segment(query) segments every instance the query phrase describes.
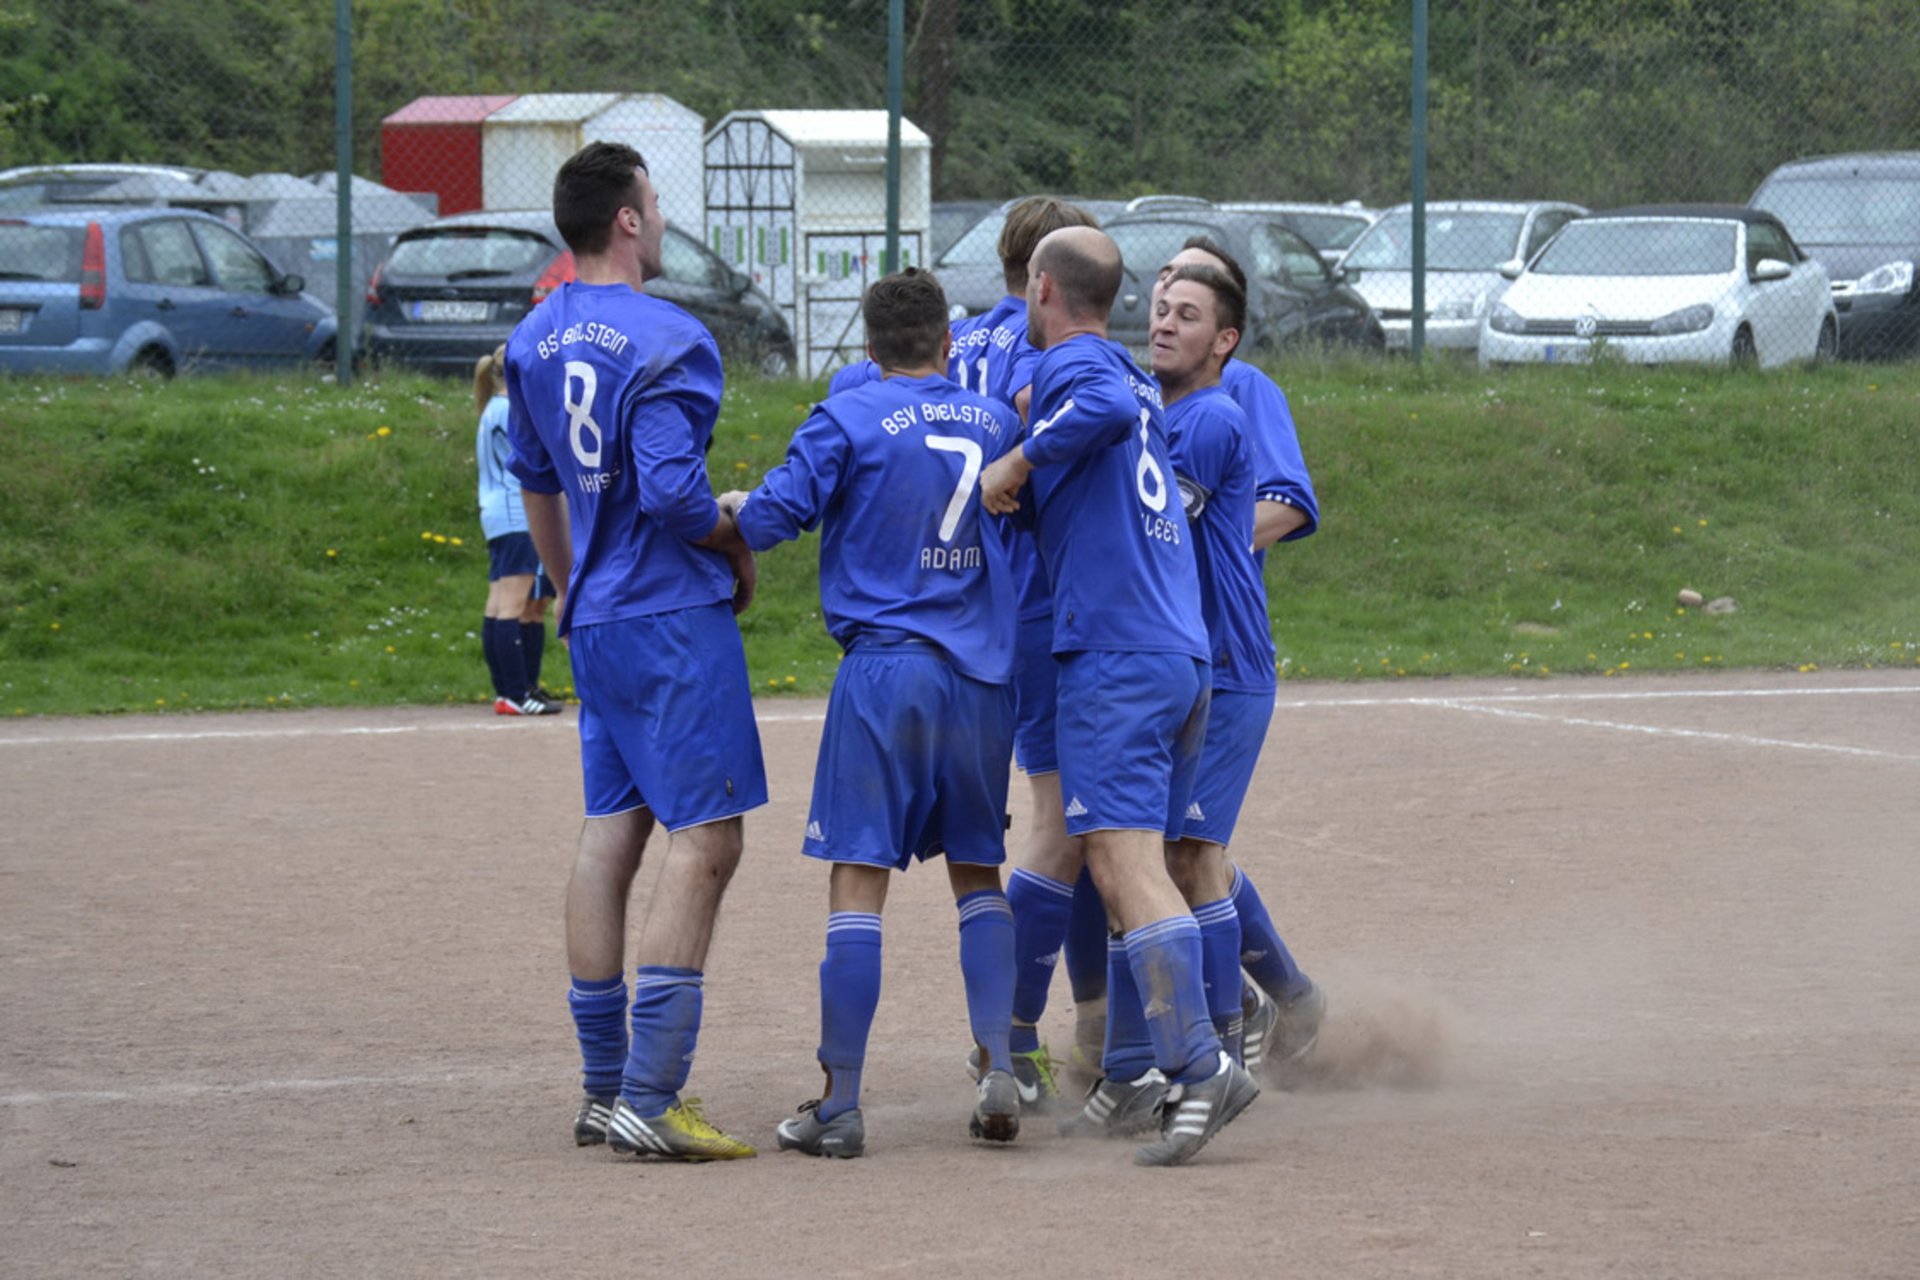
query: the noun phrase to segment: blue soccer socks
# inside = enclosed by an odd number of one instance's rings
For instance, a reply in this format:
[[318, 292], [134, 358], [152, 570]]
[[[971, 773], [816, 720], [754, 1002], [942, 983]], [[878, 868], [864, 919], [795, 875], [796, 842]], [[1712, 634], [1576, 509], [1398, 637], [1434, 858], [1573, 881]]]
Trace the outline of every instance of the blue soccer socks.
[[1107, 941], [1109, 929], [1106, 907], [1093, 883], [1090, 871], [1083, 869], [1073, 888], [1071, 910], [1064, 950], [1073, 997], [1076, 1003], [1087, 1003], [1105, 998], [1107, 983]]
[[1044, 1013], [1056, 962], [1066, 938], [1074, 889], [1065, 883], [1018, 868], [1009, 875], [1005, 897], [1013, 912], [1014, 935], [1013, 944], [1015, 970], [1013, 986], [1012, 1015], [1016, 1025], [1012, 1041], [1013, 1052], [1031, 1052], [1039, 1047], [1036, 1025]]
[[627, 1016], [627, 990], [623, 975], [592, 982], [573, 977], [568, 1000], [582, 1054], [584, 1091], [597, 1097], [610, 1098], [619, 1091], [628, 1053]]
[[1241, 945], [1240, 962], [1261, 988], [1275, 1001], [1283, 1003], [1307, 990], [1312, 983], [1301, 971], [1273, 923], [1265, 905], [1250, 879], [1236, 866], [1231, 897], [1240, 921]]
[[[1202, 973], [1202, 946], [1199, 924], [1186, 912], [1142, 926], [1126, 934], [1124, 944], [1138, 999], [1141, 992], [1147, 997], [1143, 1011], [1153, 1046], [1155, 1063], [1173, 1084], [1198, 1083], [1219, 1071], [1220, 1042], [1209, 1015]], [[1109, 1008], [1111, 1018], [1115, 993], [1110, 991]]]
[[1209, 1016], [1229, 1053], [1238, 1059], [1239, 1026], [1241, 1018], [1241, 933], [1237, 910], [1229, 897], [1193, 907], [1192, 914], [1199, 927], [1202, 953], [1202, 974]]
[[689, 1074], [700, 1027], [702, 1004], [702, 973], [695, 969], [646, 965], [636, 967], [631, 1018], [631, 1040], [619, 1093], [641, 1118], [659, 1117], [675, 1101]]
[[527, 677], [519, 623], [517, 619], [485, 618], [483, 624], [483, 647], [498, 695], [516, 702], [523, 701], [532, 689]]
[[531, 623], [519, 623], [519, 633], [521, 641], [522, 663], [529, 692], [540, 688], [540, 679], [546, 633], [545, 621]]
[[1008, 894], [984, 889], [958, 899], [960, 961], [974, 1040], [986, 1053], [987, 1070], [1012, 1070], [1010, 1025], [1016, 989], [1016, 925]]
[[881, 984], [882, 938], [881, 916], [877, 913], [831, 912], [828, 918], [826, 952], [820, 967], [822, 1039], [816, 1056], [829, 1075], [829, 1089], [817, 1111], [822, 1122], [857, 1106], [867, 1040], [878, 1003]]
[[1128, 955], [1126, 940], [1114, 933], [1108, 941], [1108, 996], [1105, 1044], [1101, 1062], [1102, 1073], [1111, 1081], [1136, 1081], [1155, 1065], [1154, 1045]]

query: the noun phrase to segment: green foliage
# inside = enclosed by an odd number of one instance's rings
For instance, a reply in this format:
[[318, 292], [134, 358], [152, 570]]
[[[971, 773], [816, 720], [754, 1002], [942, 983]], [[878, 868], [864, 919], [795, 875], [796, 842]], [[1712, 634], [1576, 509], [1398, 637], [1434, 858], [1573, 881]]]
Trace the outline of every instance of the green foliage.
[[[1489, 379], [1463, 367], [1338, 361], [1281, 366], [1324, 513], [1319, 533], [1271, 552], [1267, 566], [1282, 673], [1289, 678], [1711, 669], [1726, 666], [1911, 665], [1920, 660], [1920, 368], [1838, 368], [1757, 374], [1605, 367], [1524, 370]], [[149, 382], [0, 379], [0, 715], [251, 706], [483, 702], [488, 691], [476, 628], [486, 590], [486, 552], [474, 512], [472, 404], [461, 384], [389, 375], [344, 392], [304, 375]], [[822, 694], [838, 657], [819, 620], [814, 537], [762, 557], [759, 599], [742, 621], [755, 688]], [[778, 461], [819, 386], [746, 382], [729, 387], [709, 464], [717, 488], [749, 487]], [[1740, 602], [1731, 617], [1678, 611], [1674, 594], [1684, 586]], [[548, 684], [565, 684], [562, 651], [554, 649]]]

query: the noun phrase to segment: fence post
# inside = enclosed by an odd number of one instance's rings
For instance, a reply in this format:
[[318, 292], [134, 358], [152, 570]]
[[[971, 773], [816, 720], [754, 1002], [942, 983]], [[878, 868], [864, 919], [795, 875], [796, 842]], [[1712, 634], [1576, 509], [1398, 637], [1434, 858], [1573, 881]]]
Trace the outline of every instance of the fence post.
[[888, 136], [886, 162], [886, 242], [884, 272], [899, 271], [900, 194], [901, 184], [901, 123], [903, 103], [904, 56], [904, 0], [888, 0], [888, 85], [887, 90]]
[[1411, 184], [1412, 221], [1412, 255], [1410, 356], [1417, 363], [1422, 359], [1425, 346], [1426, 192], [1428, 0], [1413, 0]]
[[353, 348], [353, 310], [356, 301], [353, 292], [351, 38], [351, 0], [335, 0], [336, 32], [336, 304], [335, 372], [338, 386], [350, 385], [352, 378]]

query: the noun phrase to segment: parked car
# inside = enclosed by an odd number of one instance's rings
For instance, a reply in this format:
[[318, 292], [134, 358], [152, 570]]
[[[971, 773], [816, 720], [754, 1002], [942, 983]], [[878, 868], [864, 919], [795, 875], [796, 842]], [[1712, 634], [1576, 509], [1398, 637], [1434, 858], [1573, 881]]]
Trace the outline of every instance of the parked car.
[[927, 254], [930, 261], [935, 261], [978, 221], [1000, 207], [1000, 202], [989, 200], [936, 201], [931, 207], [930, 247]]
[[1798, 160], [1778, 167], [1758, 188], [1749, 203], [1778, 217], [1808, 256], [1823, 264], [1831, 278], [1842, 353], [1848, 356], [1906, 356], [1920, 352], [1920, 151], [1839, 155]]
[[12, 168], [0, 171], [0, 212], [63, 204], [85, 204], [94, 193], [116, 185], [129, 177], [155, 177], [190, 182], [205, 174], [205, 170], [192, 167], [113, 163], [81, 163], [64, 165], [37, 165]]
[[1193, 236], [1209, 236], [1235, 256], [1248, 277], [1248, 318], [1240, 349], [1247, 353], [1309, 342], [1381, 350], [1385, 339], [1377, 317], [1360, 294], [1338, 281], [1309, 242], [1267, 215], [1206, 208], [1172, 208], [1120, 215], [1104, 225], [1121, 252], [1125, 274], [1109, 320], [1110, 337], [1138, 351], [1145, 349], [1151, 322], [1151, 290], [1159, 269]]
[[304, 290], [304, 279], [280, 272], [252, 241], [207, 214], [168, 208], [97, 210], [59, 208], [0, 215], [0, 371], [111, 374], [133, 371], [169, 376], [182, 371], [333, 361], [335, 313]]
[[1260, 201], [1262, 202], [1225, 202], [1219, 207], [1236, 211], [1263, 213], [1273, 216], [1307, 240], [1329, 264], [1337, 263], [1354, 241], [1379, 217], [1379, 212], [1354, 201], [1338, 204]]
[[1835, 355], [1840, 333], [1826, 269], [1803, 253], [1775, 215], [1744, 206], [1674, 205], [1626, 208], [1582, 218], [1570, 224], [1522, 271], [1488, 317], [1479, 348], [1481, 364], [1588, 360], [1600, 348], [1636, 363], [1683, 361], [1771, 366], [1799, 359], [1829, 359]]
[[[1499, 269], [1505, 262], [1527, 263], [1563, 225], [1586, 210], [1576, 205], [1548, 202], [1443, 201], [1426, 204], [1425, 343], [1432, 348], [1474, 351], [1484, 317], [1508, 286]], [[1391, 350], [1408, 349], [1412, 330], [1412, 205], [1403, 204], [1388, 210], [1354, 242], [1339, 264], [1345, 279], [1378, 311]]]
[[[361, 349], [365, 357], [444, 374], [470, 375], [477, 359], [505, 341], [520, 320], [558, 286], [574, 279], [574, 261], [547, 210], [476, 212], [440, 219], [400, 234], [369, 284]], [[794, 369], [795, 351], [787, 321], [773, 302], [693, 237], [669, 224], [662, 243], [663, 277], [648, 283], [648, 293], [681, 306], [706, 325], [727, 359], [747, 361], [769, 376], [786, 376]]]
[[[970, 228], [934, 261], [934, 270], [949, 303], [949, 319], [956, 320], [989, 310], [1006, 295], [1003, 269], [997, 246], [1008, 212], [1026, 196], [1003, 201]], [[1062, 198], [1087, 210], [1102, 222], [1126, 210], [1126, 202], [1066, 196]]]

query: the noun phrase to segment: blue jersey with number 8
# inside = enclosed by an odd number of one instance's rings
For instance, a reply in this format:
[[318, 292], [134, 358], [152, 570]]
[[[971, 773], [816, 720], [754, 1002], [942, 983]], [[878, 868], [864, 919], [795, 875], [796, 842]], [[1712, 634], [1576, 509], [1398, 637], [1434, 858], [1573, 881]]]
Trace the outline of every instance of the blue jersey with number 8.
[[1025, 455], [1034, 467], [1030, 485], [1038, 543], [1052, 589], [1055, 654], [1087, 650], [1182, 653], [1205, 662], [1209, 650], [1190, 535], [1168, 451], [1157, 383], [1134, 363], [1123, 347], [1106, 339], [1083, 334], [1045, 350], [1034, 372]]
[[732, 597], [733, 575], [723, 555], [691, 544], [713, 530], [719, 515], [704, 464], [723, 390], [719, 350], [707, 330], [685, 310], [622, 285], [563, 284], [516, 327], [507, 348], [511, 469], [527, 491], [565, 495], [574, 553], [560, 633], [582, 626], [715, 603]]

